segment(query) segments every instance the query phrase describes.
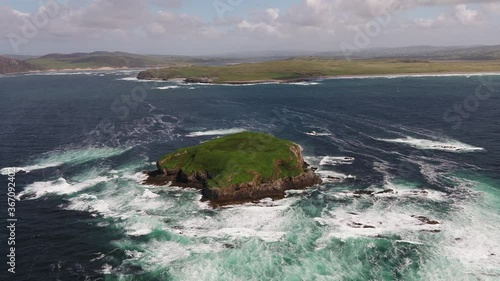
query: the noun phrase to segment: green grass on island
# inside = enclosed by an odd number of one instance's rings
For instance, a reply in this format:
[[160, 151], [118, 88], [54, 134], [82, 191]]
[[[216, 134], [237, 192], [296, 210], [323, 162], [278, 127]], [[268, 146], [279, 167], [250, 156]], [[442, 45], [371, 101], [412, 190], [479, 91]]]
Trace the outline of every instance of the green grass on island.
[[322, 77], [362, 75], [373, 75], [439, 73], [463, 73], [500, 71], [500, 60], [480, 61], [440, 61], [387, 59], [365, 60], [345, 60], [318, 58], [292, 58], [292, 59], [221, 66], [205, 66], [195, 65], [165, 68], [145, 71], [151, 78], [158, 79], [190, 78], [194, 79], [205, 78], [211, 78], [214, 83], [246, 82], [255, 81], [281, 81]]
[[297, 146], [292, 142], [274, 137], [274, 136], [262, 133], [243, 132], [214, 139], [196, 146], [179, 149], [162, 157], [159, 162], [161, 168], [172, 169], [181, 169], [188, 175], [202, 171], [207, 173], [212, 177], [208, 181], [208, 188], [222, 188], [237, 184], [255, 181], [266, 182], [299, 175], [303, 172], [302, 164], [292, 149], [298, 151]]

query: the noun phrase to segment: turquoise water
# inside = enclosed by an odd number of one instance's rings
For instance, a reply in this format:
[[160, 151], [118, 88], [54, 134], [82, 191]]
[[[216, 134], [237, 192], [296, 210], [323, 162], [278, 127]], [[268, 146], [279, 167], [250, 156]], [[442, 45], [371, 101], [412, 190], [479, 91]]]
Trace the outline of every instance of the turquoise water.
[[[209, 86], [164, 83], [142, 83], [126, 78], [135, 74], [106, 72], [72, 75], [16, 76], [0, 78], [0, 94], [7, 103], [2, 105], [2, 112], [12, 111], [1, 120], [3, 131], [1, 167], [17, 167], [20, 227], [18, 265], [21, 270], [14, 280], [498, 280], [500, 276], [500, 179], [498, 175], [500, 159], [499, 97], [493, 95], [456, 129], [442, 117], [444, 112], [473, 93], [479, 82], [476, 77], [431, 77], [328, 80], [299, 85]], [[316, 167], [326, 183], [301, 191], [291, 191], [284, 200], [264, 199], [258, 202], [215, 209], [200, 201], [201, 195], [196, 191], [173, 186], [157, 187], [142, 185], [143, 170], [154, 169], [154, 161], [161, 155], [175, 149], [241, 130], [263, 131], [300, 143], [307, 162]], [[128, 116], [123, 120], [113, 103], [139, 86], [147, 92], [145, 99], [129, 107]], [[373, 195], [359, 194], [358, 190], [373, 190]], [[317, 137], [304, 134], [311, 130], [318, 131]], [[354, 157], [353, 161], [343, 161], [342, 157]]]

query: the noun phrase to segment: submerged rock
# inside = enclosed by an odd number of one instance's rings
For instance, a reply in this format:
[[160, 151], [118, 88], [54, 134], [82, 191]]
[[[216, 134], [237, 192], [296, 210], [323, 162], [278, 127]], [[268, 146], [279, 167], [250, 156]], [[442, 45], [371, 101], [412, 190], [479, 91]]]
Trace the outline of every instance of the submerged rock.
[[273, 198], [284, 198], [286, 190], [303, 189], [321, 183], [320, 179], [303, 159], [299, 145], [267, 134], [244, 132], [215, 139], [196, 146], [180, 149], [164, 156], [157, 163], [157, 170], [148, 173], [148, 178], [144, 184], [157, 185], [166, 185], [171, 183], [176, 186], [200, 189], [204, 200], [209, 200], [217, 204], [227, 204], [247, 202], [268, 197]]
[[352, 193], [355, 195], [373, 195], [375, 191], [366, 189], [359, 189], [361, 190], [356, 190]]
[[421, 222], [425, 224], [436, 225], [441, 223], [437, 222], [439, 221], [433, 220], [424, 216], [417, 216], [413, 215], [412, 217], [417, 219], [421, 221]]

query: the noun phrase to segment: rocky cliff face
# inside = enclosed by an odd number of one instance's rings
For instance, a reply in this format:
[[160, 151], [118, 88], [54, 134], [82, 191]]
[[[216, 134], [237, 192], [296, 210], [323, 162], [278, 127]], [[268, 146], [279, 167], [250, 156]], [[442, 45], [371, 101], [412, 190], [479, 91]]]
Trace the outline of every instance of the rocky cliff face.
[[38, 69], [34, 66], [30, 64], [23, 61], [18, 60], [0, 56], [0, 74], [4, 74], [21, 72], [25, 72], [34, 70]]
[[137, 77], [137, 79], [148, 80], [152, 80], [157, 79], [153, 73], [149, 71], [143, 71], [139, 72], [139, 73]]
[[[142, 80], [170, 80], [165, 78], [161, 78], [161, 74], [150, 70], [149, 70], [138, 72], [137, 79]], [[215, 83], [216, 78], [212, 77], [191, 77], [189, 78], [182, 78], [184, 83], [194, 83], [207, 84], [211, 84]]]
[[284, 198], [286, 190], [300, 190], [321, 183], [321, 179], [310, 169], [308, 164], [304, 162], [298, 148], [293, 152], [298, 154], [298, 159], [302, 160], [303, 172], [297, 176], [284, 178], [268, 182], [263, 182], [257, 177], [251, 182], [241, 184], [237, 184], [223, 188], [208, 188], [207, 181], [212, 177], [204, 171], [198, 171], [189, 175], [180, 169], [173, 169], [171, 170], [161, 169], [159, 163], [157, 163], [158, 169], [147, 173], [149, 177], [144, 184], [155, 185], [166, 185], [171, 183], [176, 186], [195, 188], [201, 190], [203, 196], [203, 200], [209, 200], [216, 204], [228, 204], [239, 203], [262, 199], [268, 197], [279, 199]]

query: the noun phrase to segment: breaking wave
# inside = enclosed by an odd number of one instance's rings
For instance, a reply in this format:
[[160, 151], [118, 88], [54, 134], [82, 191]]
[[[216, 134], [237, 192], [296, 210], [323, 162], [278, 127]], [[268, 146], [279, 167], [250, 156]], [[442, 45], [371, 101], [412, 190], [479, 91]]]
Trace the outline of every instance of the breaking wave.
[[425, 139], [420, 139], [409, 137], [404, 138], [399, 138], [391, 139], [377, 138], [376, 140], [392, 143], [401, 144], [407, 145], [415, 148], [427, 150], [437, 150], [451, 152], [473, 152], [484, 151], [484, 148], [472, 146], [472, 145], [465, 144], [455, 140], [441, 141], [437, 141]]
[[243, 132], [247, 131], [246, 130], [241, 128], [233, 128], [229, 129], [223, 129], [213, 130], [203, 131], [193, 132], [186, 135], [188, 137], [194, 137], [207, 136], [226, 135]]
[[98, 159], [103, 159], [119, 155], [129, 150], [131, 148], [83, 148], [81, 149], [71, 149], [46, 153], [38, 159], [33, 162], [35, 163], [21, 167], [5, 167], [0, 170], [2, 175], [7, 175], [10, 171], [15, 170], [16, 173], [20, 172], [24, 172], [28, 173], [37, 170], [60, 166], [65, 164], [74, 165], [80, 164]]
[[158, 90], [162, 90], [175, 89], [180, 88], [180, 86], [175, 86], [175, 85], [173, 86], [167, 86], [154, 88]]
[[63, 195], [72, 194], [93, 186], [99, 183], [106, 182], [108, 179], [108, 177], [99, 176], [82, 182], [69, 183], [65, 178], [60, 178], [56, 180], [52, 181], [42, 182], [36, 182], [25, 187], [23, 191], [18, 194], [19, 198], [29, 197], [31, 199], [36, 199], [41, 197], [45, 195], [52, 194]]

